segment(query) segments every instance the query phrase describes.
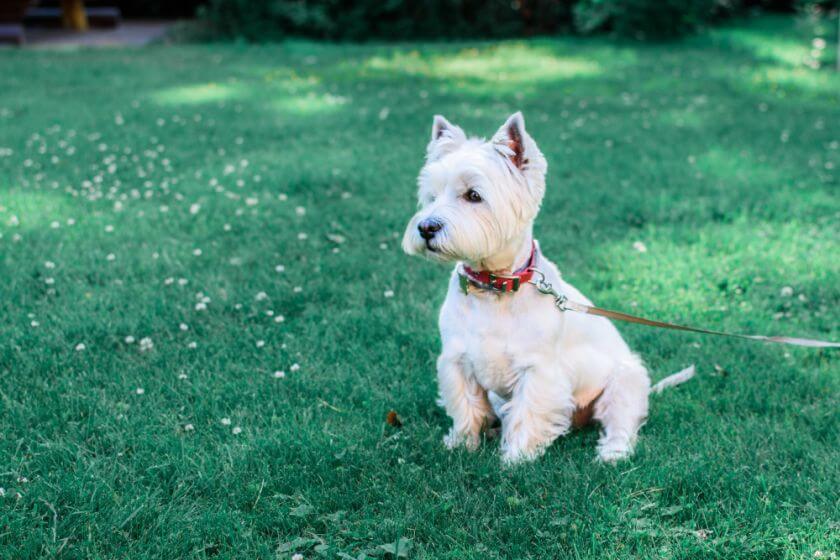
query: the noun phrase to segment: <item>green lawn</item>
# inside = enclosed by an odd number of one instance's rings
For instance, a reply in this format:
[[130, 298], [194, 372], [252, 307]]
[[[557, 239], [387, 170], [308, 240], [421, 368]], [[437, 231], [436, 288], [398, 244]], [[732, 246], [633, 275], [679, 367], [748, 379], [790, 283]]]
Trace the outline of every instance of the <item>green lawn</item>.
[[[649, 365], [654, 380], [696, 362], [698, 378], [655, 399], [635, 457], [614, 467], [594, 463], [597, 429], [580, 430], [556, 443], [536, 463], [502, 471], [495, 440], [474, 453], [445, 451], [441, 442], [449, 421], [435, 403], [436, 314], [445, 292], [448, 269], [402, 255], [398, 239], [415, 206], [415, 182], [434, 113], [442, 113], [468, 131], [488, 136], [517, 108], [549, 160], [548, 193], [535, 233], [569, 280], [603, 306], [720, 329], [840, 340], [840, 74], [802, 64], [810, 52], [814, 29], [772, 17], [717, 31], [676, 44], [648, 45], [568, 38], [488, 43], [334, 46], [299, 42], [270, 46], [217, 45], [64, 52], [0, 50], [0, 536], [1, 558], [183, 558], [391, 557], [395, 542], [412, 558], [836, 558], [840, 544], [839, 353], [619, 326]], [[388, 411], [398, 411], [403, 427], [386, 425]], [[831, 35], [822, 56], [830, 67]]]

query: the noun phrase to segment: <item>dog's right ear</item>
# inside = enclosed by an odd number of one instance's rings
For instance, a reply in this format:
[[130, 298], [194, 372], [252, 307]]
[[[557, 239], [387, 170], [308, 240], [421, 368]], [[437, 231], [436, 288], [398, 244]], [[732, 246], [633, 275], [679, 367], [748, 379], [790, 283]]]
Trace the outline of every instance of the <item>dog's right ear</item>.
[[433, 161], [455, 150], [460, 144], [466, 140], [466, 136], [463, 130], [459, 127], [451, 123], [441, 115], [434, 115], [431, 138], [427, 148], [427, 161]]

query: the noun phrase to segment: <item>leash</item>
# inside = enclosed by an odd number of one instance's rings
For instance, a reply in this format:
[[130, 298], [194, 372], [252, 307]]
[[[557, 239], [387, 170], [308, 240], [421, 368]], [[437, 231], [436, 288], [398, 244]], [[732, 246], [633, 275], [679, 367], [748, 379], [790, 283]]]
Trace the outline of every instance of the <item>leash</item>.
[[545, 275], [539, 270], [533, 267], [532, 271], [539, 275], [539, 279], [528, 281], [542, 293], [554, 297], [554, 305], [561, 311], [573, 311], [586, 314], [600, 316], [605, 318], [660, 328], [720, 336], [818, 348], [840, 348], [840, 342], [833, 342], [802, 338], [778, 336], [750, 335], [718, 331], [653, 320], [629, 314], [571, 301], [565, 295], [561, 294], [547, 281]]

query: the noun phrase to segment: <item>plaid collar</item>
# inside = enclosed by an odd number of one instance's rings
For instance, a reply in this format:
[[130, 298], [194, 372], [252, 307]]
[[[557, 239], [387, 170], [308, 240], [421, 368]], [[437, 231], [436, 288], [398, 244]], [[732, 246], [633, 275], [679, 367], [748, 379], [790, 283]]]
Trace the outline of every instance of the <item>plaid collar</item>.
[[468, 295], [470, 286], [479, 289], [500, 292], [517, 292], [523, 283], [527, 283], [533, 275], [533, 270], [536, 263], [538, 251], [536, 244], [533, 240], [530, 256], [526, 264], [519, 269], [509, 274], [497, 274], [490, 271], [476, 271], [463, 264], [458, 272], [461, 290]]

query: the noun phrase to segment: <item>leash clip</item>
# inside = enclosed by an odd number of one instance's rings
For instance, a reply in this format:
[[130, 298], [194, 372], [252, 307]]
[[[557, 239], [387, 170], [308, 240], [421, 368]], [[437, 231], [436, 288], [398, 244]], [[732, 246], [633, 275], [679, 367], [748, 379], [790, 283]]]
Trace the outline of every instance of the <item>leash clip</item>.
[[533, 272], [539, 275], [539, 279], [529, 281], [529, 283], [535, 286], [540, 293], [550, 295], [554, 298], [554, 305], [561, 311], [565, 311], [569, 309], [566, 304], [568, 299], [565, 295], [561, 294], [553, 287], [551, 283], [547, 281], [544, 273], [538, 269], [532, 268]]

